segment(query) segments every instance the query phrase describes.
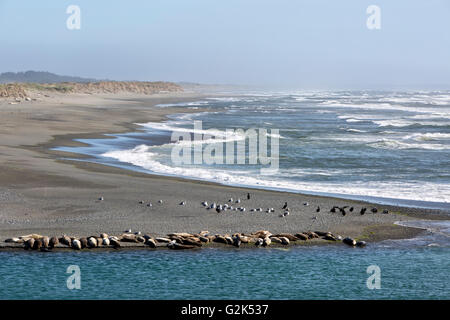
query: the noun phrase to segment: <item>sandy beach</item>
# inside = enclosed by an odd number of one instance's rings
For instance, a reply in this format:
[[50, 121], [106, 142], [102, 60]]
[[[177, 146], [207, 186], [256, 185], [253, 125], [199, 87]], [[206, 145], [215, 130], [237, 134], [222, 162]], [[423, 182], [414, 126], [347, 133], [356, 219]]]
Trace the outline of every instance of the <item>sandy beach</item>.
[[[109, 95], [56, 94], [36, 100], [12, 104], [5, 100], [0, 101], [0, 242], [7, 238], [32, 233], [58, 237], [64, 234], [75, 236], [99, 235], [102, 231], [112, 235], [120, 234], [127, 229], [158, 236], [173, 232], [197, 232], [207, 229], [211, 234], [240, 232], [248, 233], [260, 230], [269, 230], [273, 233], [294, 233], [310, 230], [328, 231], [333, 233], [371, 241], [413, 237], [423, 230], [398, 226], [393, 222], [417, 219], [448, 219], [448, 213], [434, 210], [376, 205], [355, 201], [290, 193], [247, 189], [202, 182], [139, 173], [92, 163], [67, 160], [62, 158], [80, 156], [49, 150], [55, 146], [70, 146], [79, 145], [72, 139], [100, 137], [106, 133], [117, 133], [138, 130], [135, 122], [163, 121], [168, 114], [190, 111], [183, 108], [157, 108], [155, 104], [194, 100], [201, 98], [200, 94], [186, 93], [171, 93], [148, 96], [119, 94]], [[229, 198], [246, 198], [247, 192], [252, 194], [251, 200], [243, 200], [242, 205], [248, 208], [276, 208], [276, 213], [254, 212], [226, 212], [218, 215], [214, 210], [207, 210], [201, 205], [202, 201], [226, 203]], [[332, 206], [352, 206], [356, 209], [345, 217], [328, 212]], [[368, 214], [361, 216], [358, 211], [363, 207], [389, 209], [389, 214]], [[278, 217], [285, 200], [289, 203], [291, 214], [284, 218]], [[142, 201], [154, 203], [151, 209], [138, 201]], [[321, 212], [316, 213], [317, 206], [321, 206]], [[187, 201], [185, 206], [178, 205], [182, 201]], [[104, 197], [104, 201], [98, 201], [99, 197]]]

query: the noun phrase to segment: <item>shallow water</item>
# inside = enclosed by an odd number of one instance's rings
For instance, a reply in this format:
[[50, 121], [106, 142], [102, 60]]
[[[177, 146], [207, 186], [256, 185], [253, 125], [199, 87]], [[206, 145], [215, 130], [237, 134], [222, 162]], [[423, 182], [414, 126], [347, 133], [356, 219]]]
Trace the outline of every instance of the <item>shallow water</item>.
[[[96, 252], [92, 251], [43, 253], [39, 252], [0, 252], [0, 299], [7, 299], [450, 299], [450, 246], [448, 234], [428, 233], [418, 239], [387, 241], [369, 245], [365, 248], [352, 248], [342, 245], [279, 248], [243, 249], [203, 249], [191, 251], [145, 250]], [[69, 265], [79, 265], [81, 273], [81, 289], [68, 290], [66, 282], [69, 276], [66, 272]], [[368, 289], [366, 282], [369, 276], [366, 269], [373, 264], [380, 267], [381, 289]]]

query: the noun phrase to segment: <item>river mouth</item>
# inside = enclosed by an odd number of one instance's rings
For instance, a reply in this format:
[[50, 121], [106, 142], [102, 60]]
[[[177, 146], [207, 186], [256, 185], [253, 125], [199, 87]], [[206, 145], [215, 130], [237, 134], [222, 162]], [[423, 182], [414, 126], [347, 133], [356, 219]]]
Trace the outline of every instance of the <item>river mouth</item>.
[[[448, 263], [450, 256], [449, 248], [417, 245], [413, 246], [372, 244], [365, 249], [351, 248], [344, 246], [324, 247], [320, 246], [283, 249], [276, 248], [257, 250], [218, 249], [212, 248], [198, 251], [176, 252], [139, 250], [114, 252], [56, 252], [50, 255], [43, 253], [30, 254], [23, 252], [0, 252], [3, 263], [0, 267], [0, 296], [5, 299], [289, 299], [448, 299]], [[67, 275], [66, 270], [70, 265], [77, 265], [81, 271], [81, 290], [69, 290], [66, 285]], [[381, 269], [381, 290], [369, 290], [366, 284], [368, 276], [367, 267], [376, 265]], [[43, 273], [42, 268], [49, 269], [52, 273]]]

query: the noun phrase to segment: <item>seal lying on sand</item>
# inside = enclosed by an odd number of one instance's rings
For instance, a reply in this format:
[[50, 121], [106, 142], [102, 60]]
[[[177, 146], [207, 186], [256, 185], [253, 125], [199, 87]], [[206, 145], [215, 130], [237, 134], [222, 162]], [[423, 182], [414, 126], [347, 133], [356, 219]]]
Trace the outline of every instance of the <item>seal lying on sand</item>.
[[81, 244], [80, 240], [76, 239], [75, 238], [72, 242], [72, 248], [76, 250], [81, 250], [82, 248], [81, 249]]
[[356, 246], [356, 241], [354, 239], [347, 237], [343, 239], [343, 243], [344, 243], [350, 246]]

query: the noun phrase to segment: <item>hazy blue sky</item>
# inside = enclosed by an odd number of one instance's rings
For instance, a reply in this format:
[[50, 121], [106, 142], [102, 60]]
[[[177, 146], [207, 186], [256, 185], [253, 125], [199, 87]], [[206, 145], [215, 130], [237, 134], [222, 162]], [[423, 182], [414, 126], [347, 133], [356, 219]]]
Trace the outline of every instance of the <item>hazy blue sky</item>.
[[[386, 0], [381, 1], [349, 0], [309, 1], [287, 0], [165, 0], [129, 1], [73, 0], [69, 1], [41, 0], [0, 0], [0, 72], [11, 71], [44, 70], [61, 74], [120, 80], [160, 80], [288, 86], [302, 88], [371, 88], [391, 86], [431, 87], [437, 85], [450, 85], [450, 0]], [[81, 30], [66, 29], [66, 9], [71, 3], [81, 7]], [[373, 3], [381, 8], [381, 30], [368, 30], [366, 8]]]

